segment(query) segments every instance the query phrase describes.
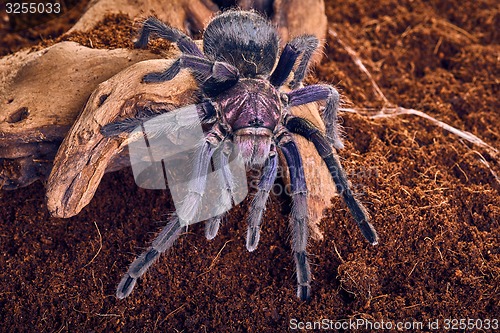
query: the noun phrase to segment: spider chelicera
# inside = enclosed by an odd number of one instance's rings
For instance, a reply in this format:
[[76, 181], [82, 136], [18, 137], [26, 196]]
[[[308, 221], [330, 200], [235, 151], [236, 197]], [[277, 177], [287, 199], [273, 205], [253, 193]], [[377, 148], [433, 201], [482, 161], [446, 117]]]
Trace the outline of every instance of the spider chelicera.
[[[265, 18], [252, 11], [229, 10], [216, 16], [207, 26], [203, 35], [203, 53], [190, 37], [153, 17], [148, 18], [143, 25], [136, 47], [146, 48], [151, 34], [177, 44], [182, 54], [165, 72], [145, 74], [143, 81], [147, 83], [163, 82], [173, 79], [183, 67], [190, 70], [195, 76], [200, 86], [201, 102], [193, 106], [202, 124], [208, 128], [194, 160], [194, 172], [197, 180], [189, 183], [187, 196], [181, 209], [195, 212], [198, 207], [206, 185], [206, 177], [202, 174], [209, 166], [212, 156], [219, 159], [221, 165], [227, 164], [230, 152], [213, 153], [230, 141], [239, 151], [246, 165], [263, 169], [257, 191], [253, 199], [249, 216], [246, 246], [249, 251], [254, 251], [259, 243], [261, 221], [269, 194], [277, 175], [278, 163], [277, 149], [281, 150], [286, 160], [290, 175], [291, 197], [293, 202], [290, 219], [293, 234], [292, 245], [296, 267], [298, 288], [297, 295], [301, 300], [309, 300], [311, 293], [311, 274], [306, 248], [308, 237], [307, 188], [300, 154], [292, 134], [297, 134], [311, 141], [327, 167], [340, 194], [366, 239], [372, 244], [377, 244], [378, 238], [363, 206], [353, 195], [345, 173], [334, 150], [343, 148], [337, 121], [339, 94], [331, 85], [317, 84], [303, 87], [302, 83], [312, 55], [319, 45], [318, 39], [310, 35], [299, 36], [287, 43], [279, 55], [279, 39], [277, 31]], [[182, 232], [184, 223], [174, 216], [148, 249], [133, 262], [117, 288], [117, 297], [122, 299], [130, 294], [136, 282], [159, 256], [173, 245]], [[322, 116], [326, 129], [325, 135], [309, 121], [291, 114], [288, 108], [317, 101], [325, 101]], [[101, 131], [107, 137], [126, 132], [151, 118], [138, 117], [104, 126]], [[216, 236], [222, 218], [218, 216], [207, 220], [205, 232], [208, 240]], [[228, 196], [233, 191], [229, 171], [224, 169]], [[286, 85], [290, 87], [289, 93], [281, 89]], [[288, 83], [288, 78], [292, 73], [293, 79]]]

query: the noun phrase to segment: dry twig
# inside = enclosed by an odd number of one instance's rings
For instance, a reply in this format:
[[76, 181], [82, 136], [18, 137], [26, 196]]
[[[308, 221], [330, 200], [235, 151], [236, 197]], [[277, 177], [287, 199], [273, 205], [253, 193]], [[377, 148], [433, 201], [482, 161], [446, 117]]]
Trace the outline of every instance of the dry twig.
[[[394, 117], [402, 115], [414, 115], [428, 120], [437, 126], [473, 144], [482, 148], [493, 158], [498, 162], [500, 158], [500, 154], [499, 150], [484, 141], [470, 132], [461, 130], [435, 118], [421, 111], [397, 106], [389, 101], [355, 51], [345, 42], [341, 39], [337, 32], [330, 28], [327, 33], [334, 38], [347, 52], [354, 62], [359, 68], [369, 79], [376, 95], [384, 102], [384, 106], [380, 109], [368, 108], [341, 108], [341, 111], [355, 113], [375, 119], [380, 118]], [[490, 171], [496, 181], [500, 184], [500, 180], [496, 173], [480, 154], [481, 161]]]

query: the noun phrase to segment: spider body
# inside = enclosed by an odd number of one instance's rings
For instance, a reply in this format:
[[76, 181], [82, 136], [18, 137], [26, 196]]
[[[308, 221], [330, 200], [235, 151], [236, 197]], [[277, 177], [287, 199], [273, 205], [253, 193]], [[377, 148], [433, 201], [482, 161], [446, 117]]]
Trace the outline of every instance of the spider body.
[[[188, 68], [199, 82], [202, 99], [200, 103], [192, 106], [202, 123], [208, 130], [196, 154], [191, 182], [188, 186], [188, 193], [177, 213], [154, 241], [149, 249], [140, 255], [131, 265], [117, 288], [117, 298], [124, 298], [130, 294], [137, 280], [163, 252], [170, 248], [182, 232], [182, 226], [188, 224], [199, 208], [206, 186], [206, 171], [213, 157], [221, 165], [226, 165], [232, 152], [227, 148], [231, 142], [238, 149], [247, 165], [262, 167], [262, 174], [249, 212], [246, 246], [249, 251], [254, 251], [257, 247], [260, 235], [260, 226], [269, 194], [277, 175], [278, 165], [277, 149], [281, 150], [286, 160], [290, 176], [291, 195], [293, 203], [290, 218], [292, 233], [292, 243], [297, 275], [297, 296], [302, 300], [309, 300], [311, 292], [311, 274], [306, 248], [308, 236], [307, 211], [307, 188], [301, 157], [291, 133], [300, 135], [312, 142], [330, 172], [338, 190], [363, 234], [371, 244], [377, 244], [378, 238], [361, 203], [353, 196], [346, 175], [334, 150], [343, 147], [338, 131], [337, 116], [339, 97], [337, 91], [330, 85], [313, 85], [301, 87], [311, 56], [319, 44], [315, 36], [305, 35], [294, 38], [279, 52], [278, 34], [275, 28], [261, 16], [254, 12], [230, 10], [214, 18], [207, 27], [203, 36], [204, 53], [187, 35], [151, 17], [145, 21], [136, 47], [146, 47], [151, 34], [175, 42], [183, 54], [164, 72], [147, 74], [142, 80], [150, 84], [171, 80], [183, 68]], [[305, 119], [292, 115], [289, 111], [290, 107], [324, 100], [322, 116], [326, 129], [326, 135]], [[130, 131], [147, 120], [149, 128], [165, 129], [164, 125], [144, 118], [135, 118], [105, 126], [100, 130], [107, 137]], [[223, 168], [224, 190], [221, 194], [221, 202], [230, 202], [234, 186], [230, 172]], [[218, 231], [222, 216], [216, 216], [206, 222], [205, 234], [208, 239], [214, 238]], [[286, 83], [291, 91], [285, 92], [281, 89]], [[290, 74], [294, 78], [287, 84]]]

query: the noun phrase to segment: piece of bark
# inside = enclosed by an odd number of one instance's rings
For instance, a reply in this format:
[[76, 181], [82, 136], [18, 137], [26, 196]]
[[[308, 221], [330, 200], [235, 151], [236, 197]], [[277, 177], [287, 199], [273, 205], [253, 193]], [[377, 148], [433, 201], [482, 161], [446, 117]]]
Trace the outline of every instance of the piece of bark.
[[[0, 59], [0, 122], [0, 158], [29, 157], [28, 151], [23, 154], [24, 147], [20, 143], [30, 144], [36, 142], [60, 142], [81, 109], [84, 103], [96, 85], [131, 64], [143, 59], [158, 58], [159, 56], [139, 51], [119, 51], [91, 50], [67, 41], [37, 52], [21, 51], [13, 55]], [[215, 5], [207, 0], [188, 3], [184, 0], [173, 0], [167, 5], [151, 0], [135, 0], [132, 6], [122, 8], [118, 5], [120, 0], [101, 0], [92, 2], [87, 12], [75, 26], [85, 30], [93, 27], [110, 9], [124, 11], [132, 10], [128, 14], [134, 15], [138, 9], [162, 12], [165, 22], [185, 29], [186, 17], [203, 18], [204, 25], [209, 19]], [[285, 42], [290, 37], [306, 33], [323, 38], [326, 31], [326, 18], [322, 1], [314, 0], [305, 1], [289, 0], [275, 0], [273, 9], [274, 13], [273, 19], [279, 28]], [[240, 0], [239, 4], [244, 8], [266, 4], [261, 6], [269, 6], [273, 1]], [[3, 179], [9, 179], [8, 183], [3, 182], [5, 188], [13, 188], [26, 185], [31, 182], [16, 182], [14, 177], [3, 174]], [[42, 151], [33, 159], [47, 159], [56, 152]], [[296, 21], [301, 21], [303, 25], [298, 25]], [[10, 155], [14, 150], [18, 150], [14, 155]], [[182, 8], [181, 12], [173, 10]]]
[[[273, 21], [278, 28], [279, 33], [282, 40], [288, 41], [300, 35], [307, 34], [316, 36], [320, 41], [320, 49], [323, 45], [326, 37], [327, 18], [325, 12], [324, 0], [274, 0], [274, 12]], [[321, 58], [320, 52], [313, 57], [313, 63], [318, 62]]]
[[75, 215], [90, 202], [97, 188], [104, 173], [111, 163], [125, 147], [127, 135], [115, 138], [104, 138], [100, 131], [102, 126], [118, 120], [135, 116], [138, 110], [146, 108], [152, 109], [159, 108], [171, 110], [183, 105], [192, 104], [196, 86], [193, 78], [188, 72], [183, 71], [172, 80], [164, 83], [146, 84], [141, 82], [143, 75], [156, 71], [162, 71], [172, 64], [173, 60], [157, 59], [138, 63], [122, 71], [110, 79], [100, 84], [90, 97], [84, 109], [77, 119], [61, 145], [54, 161], [52, 172], [47, 183], [47, 206], [53, 216], [62, 217], [69, 217]]
[[[23, 51], [0, 59], [0, 107], [0, 159], [13, 159], [22, 158], [23, 168], [1, 169], [0, 180], [4, 188], [11, 189], [27, 185], [39, 178], [43, 171], [34, 172], [37, 165], [42, 165], [35, 160], [51, 160], [64, 137], [85, 104], [90, 94], [98, 84], [108, 79], [117, 73], [135, 63], [147, 59], [157, 58], [160, 56], [143, 50], [116, 49], [112, 50], [94, 49], [85, 47], [73, 42], [62, 42], [36, 52]], [[31, 176], [25, 175], [15, 176], [23, 170], [30, 170]], [[33, 159], [34, 167], [26, 167], [28, 157]], [[44, 165], [41, 169], [47, 169]]]

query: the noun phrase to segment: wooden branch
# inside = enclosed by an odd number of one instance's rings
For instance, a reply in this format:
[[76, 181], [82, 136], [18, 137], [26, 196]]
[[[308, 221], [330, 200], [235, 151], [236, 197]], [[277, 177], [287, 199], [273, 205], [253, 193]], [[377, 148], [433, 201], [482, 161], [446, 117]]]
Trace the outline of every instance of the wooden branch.
[[[19, 168], [14, 167], [16, 161], [8, 161], [13, 167], [9, 169], [0, 168], [0, 183], [7, 189], [12, 189], [30, 184], [44, 174], [56, 152], [59, 145], [96, 85], [108, 79], [118, 72], [139, 61], [160, 57], [145, 50], [117, 49], [113, 50], [91, 49], [72, 42], [62, 42], [37, 52], [21, 51], [13, 55], [0, 59], [0, 99], [2, 107], [0, 111], [0, 159], [22, 159]], [[28, 166], [28, 162], [31, 157], [33, 166]], [[29, 174], [24, 174], [24, 170]]]
[[[12, 189], [27, 185], [52, 171], [47, 183], [47, 205], [53, 216], [68, 217], [75, 215], [91, 200], [105, 171], [116, 170], [128, 164], [128, 159], [123, 154], [124, 138], [104, 139], [99, 131], [101, 126], [121, 118], [134, 116], [138, 110], [146, 106], [170, 109], [193, 102], [192, 98], [195, 84], [191, 77], [185, 73], [166, 83], [145, 85], [140, 82], [144, 74], [165, 69], [177, 54], [167, 54], [167, 60], [148, 61], [134, 65], [137, 61], [159, 57], [146, 51], [116, 50], [93, 50], [68, 41], [34, 53], [23, 51], [0, 60], [0, 98], [5, 106], [0, 113], [0, 184], [3, 188]], [[209, 0], [172, 0], [167, 3], [155, 0], [96, 0], [70, 31], [89, 31], [108, 14], [124, 13], [132, 17], [142, 19], [150, 15], [155, 15], [169, 24], [187, 32], [201, 31], [218, 9]], [[300, 34], [314, 34], [323, 40], [326, 33], [326, 20], [323, 1], [275, 0], [273, 6], [273, 20], [279, 28], [283, 43]], [[301, 138], [297, 138], [306, 166], [306, 176], [309, 182], [309, 205], [313, 235], [321, 237], [316, 225], [335, 190], [333, 184], [329, 185], [330, 192], [320, 185], [332, 182], [325, 168], [317, 168], [323, 164], [311, 145]], [[306, 112], [310, 120], [319, 119], [317, 107], [305, 107], [301, 112]], [[71, 129], [55, 157], [55, 152], [71, 125]], [[252, 7], [252, 1], [239, 0], [240, 4]], [[85, 105], [83, 112], [74, 120]]]
[[158, 108], [171, 110], [183, 105], [192, 104], [194, 92], [196, 85], [190, 74], [184, 71], [167, 83], [147, 84], [141, 82], [143, 76], [153, 71], [161, 71], [171, 65], [172, 60], [157, 59], [138, 63], [121, 72], [110, 79], [100, 84], [90, 97], [83, 111], [79, 116], [61, 145], [54, 161], [54, 166], [47, 182], [47, 207], [54, 217], [69, 217], [75, 215], [90, 202], [106, 169], [110, 166], [116, 166], [111, 162], [118, 158], [125, 145], [126, 136], [111, 139], [103, 137], [100, 131], [102, 126], [120, 119], [132, 117], [140, 110], [146, 108], [154, 109]]
[[[121, 72], [109, 80], [101, 84], [92, 94], [84, 110], [75, 122], [62, 144], [54, 161], [54, 167], [47, 183], [47, 206], [54, 217], [70, 217], [75, 215], [90, 202], [105, 171], [110, 168], [118, 169], [127, 165], [127, 161], [123, 162], [123, 152], [126, 136], [114, 139], [106, 139], [100, 133], [100, 128], [104, 125], [125, 118], [134, 116], [137, 111], [147, 107], [151, 108], [172, 109], [195, 102], [192, 97], [197, 86], [189, 73], [183, 72], [169, 82], [154, 84], [141, 83], [142, 75], [167, 68], [172, 60], [152, 60], [138, 63]], [[312, 235], [316, 238], [322, 238], [318, 225], [324, 208], [329, 205], [331, 197], [335, 195], [335, 187], [327, 170], [312, 144], [303, 138], [295, 135], [302, 157], [309, 188], [309, 212]], [[318, 113], [317, 105], [311, 104], [293, 108], [292, 113], [310, 120], [323, 130], [324, 126]], [[286, 166], [286, 161], [282, 158], [281, 163]], [[284, 179], [288, 184], [288, 176]]]

